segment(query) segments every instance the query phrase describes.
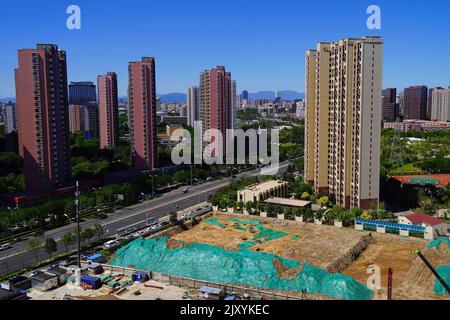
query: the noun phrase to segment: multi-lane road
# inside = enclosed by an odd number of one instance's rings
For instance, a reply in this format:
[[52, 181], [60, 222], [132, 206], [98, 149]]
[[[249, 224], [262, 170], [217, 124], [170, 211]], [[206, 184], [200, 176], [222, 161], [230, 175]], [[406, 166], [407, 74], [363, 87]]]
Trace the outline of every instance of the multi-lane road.
[[[209, 196], [219, 189], [229, 185], [230, 178], [224, 178], [219, 180], [208, 182], [190, 187], [188, 193], [183, 193], [184, 187], [177, 189], [165, 194], [160, 197], [118, 210], [111, 214], [106, 219], [100, 220], [91, 220], [81, 223], [81, 228], [85, 228], [97, 224], [101, 224], [107, 236], [111, 236], [116, 234], [118, 229], [143, 221], [147, 218], [154, 217], [162, 217], [166, 216], [171, 212], [190, 207], [196, 204], [206, 201]], [[35, 256], [27, 250], [27, 241], [17, 243], [13, 243], [13, 247], [0, 253], [0, 275], [2, 275], [32, 264], [36, 262]], [[71, 224], [56, 229], [50, 230], [35, 238], [43, 241], [47, 238], [52, 238], [56, 240], [58, 244], [58, 253], [63, 253], [64, 247], [60, 239], [64, 234], [74, 229], [75, 224]], [[260, 175], [260, 169], [239, 174], [238, 173], [237, 178], [248, 176], [255, 176]], [[280, 163], [278, 173], [286, 171], [289, 162]], [[48, 256], [42, 249], [39, 258], [41, 260], [48, 258]], [[262, 171], [266, 174], [277, 174], [276, 170], [272, 170], [272, 172]]]

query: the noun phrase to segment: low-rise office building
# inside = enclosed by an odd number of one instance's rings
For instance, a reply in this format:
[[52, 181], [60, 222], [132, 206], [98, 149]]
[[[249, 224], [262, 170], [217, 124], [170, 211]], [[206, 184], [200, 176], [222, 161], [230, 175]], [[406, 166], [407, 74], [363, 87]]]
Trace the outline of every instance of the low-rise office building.
[[262, 183], [249, 186], [243, 190], [239, 190], [237, 196], [239, 201], [244, 203], [256, 201], [263, 201], [271, 197], [287, 197], [288, 182], [271, 180]]

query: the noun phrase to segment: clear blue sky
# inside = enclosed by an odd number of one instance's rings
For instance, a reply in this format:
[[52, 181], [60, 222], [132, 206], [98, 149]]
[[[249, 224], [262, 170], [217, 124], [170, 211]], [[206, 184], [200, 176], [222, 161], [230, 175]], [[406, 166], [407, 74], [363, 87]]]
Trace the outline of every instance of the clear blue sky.
[[[450, 4], [447, 0], [407, 1], [318, 0], [314, 1], [288, 0], [269, 1], [263, 0], [109, 0], [60, 0], [44, 1], [2, 0], [0, 6], [1, 25], [0, 30], [1, 51], [0, 60], [0, 97], [15, 96], [13, 70], [17, 65], [17, 48], [34, 48], [36, 43], [54, 43], [67, 52], [69, 80], [76, 81], [86, 80], [95, 81], [98, 74], [114, 71], [118, 73], [120, 96], [126, 93], [128, 60], [138, 60], [142, 55], [156, 56], [157, 76], [157, 89], [158, 93], [185, 92], [186, 88], [197, 83], [200, 70], [224, 64], [238, 82], [238, 90], [246, 89], [250, 91], [286, 89], [304, 92], [304, 53], [307, 48], [313, 48], [318, 41], [331, 41], [346, 37], [356, 37], [366, 35], [381, 35], [385, 41], [384, 62], [384, 87], [403, 87], [416, 84], [450, 86]], [[380, 5], [382, 12], [382, 29], [377, 31], [366, 29], [366, 8], [371, 4]], [[69, 31], [65, 25], [67, 17], [66, 9], [70, 4], [80, 5], [82, 13], [82, 30]]]

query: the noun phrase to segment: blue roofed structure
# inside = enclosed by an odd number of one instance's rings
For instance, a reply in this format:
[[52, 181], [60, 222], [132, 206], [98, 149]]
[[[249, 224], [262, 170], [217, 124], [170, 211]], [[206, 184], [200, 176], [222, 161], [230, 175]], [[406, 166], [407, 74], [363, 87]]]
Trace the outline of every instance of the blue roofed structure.
[[364, 219], [360, 218], [356, 218], [355, 220], [355, 224], [359, 224], [376, 227], [383, 227], [389, 229], [401, 231], [399, 230], [403, 230], [411, 232], [419, 232], [424, 233], [426, 232], [426, 228], [421, 226], [413, 225], [401, 224], [394, 222], [385, 221], [379, 220]]

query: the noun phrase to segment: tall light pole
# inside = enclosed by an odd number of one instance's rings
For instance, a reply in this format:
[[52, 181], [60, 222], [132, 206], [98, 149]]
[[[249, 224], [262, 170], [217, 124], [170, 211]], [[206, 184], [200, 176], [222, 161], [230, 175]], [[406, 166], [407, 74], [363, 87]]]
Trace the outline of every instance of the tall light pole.
[[100, 191], [101, 187], [97, 187], [99, 188], [93, 188], [91, 189], [95, 191], [95, 208], [97, 209], [98, 204], [97, 197], [97, 193], [99, 189]]
[[77, 230], [77, 263], [79, 268], [81, 268], [81, 263], [80, 244], [80, 219], [79, 215], [80, 211], [79, 194], [79, 183], [80, 182], [76, 181], [75, 204], [76, 206], [76, 210]]
[[154, 175], [152, 174], [149, 176], [151, 177], [152, 185], [152, 190], [151, 188], [152, 192], [151, 190], [152, 194], [153, 197], [154, 193]]

